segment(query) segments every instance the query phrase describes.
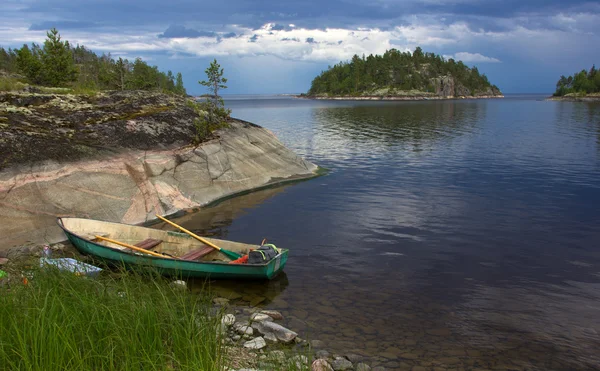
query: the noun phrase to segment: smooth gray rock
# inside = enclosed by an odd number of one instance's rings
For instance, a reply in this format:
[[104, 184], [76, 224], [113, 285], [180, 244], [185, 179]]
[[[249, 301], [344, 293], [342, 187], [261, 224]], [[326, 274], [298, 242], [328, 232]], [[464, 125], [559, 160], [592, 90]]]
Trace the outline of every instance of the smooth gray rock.
[[316, 359], [311, 365], [311, 371], [333, 371], [333, 369], [329, 363], [326, 360], [322, 359]]
[[255, 322], [251, 326], [264, 335], [270, 333], [274, 334], [278, 340], [284, 343], [289, 343], [293, 341], [297, 337], [297, 333], [286, 328], [280, 325], [273, 322], [267, 321], [261, 322]]
[[261, 322], [267, 320], [271, 320], [273, 319], [269, 316], [265, 314], [261, 313], [253, 313], [250, 317], [250, 318], [252, 321]]
[[350, 361], [345, 358], [340, 357], [336, 359], [331, 363], [333, 370], [338, 371], [350, 370], [353, 369], [353, 365]]
[[261, 349], [265, 347], [266, 347], [266, 343], [264, 339], [261, 337], [257, 337], [244, 343], [244, 347], [250, 349]]
[[245, 325], [237, 323], [234, 326], [234, 330], [238, 333], [242, 335], [253, 335], [254, 331], [252, 327]]
[[278, 340], [274, 333], [267, 333], [265, 334], [263, 334], [263, 336], [265, 339], [266, 340], [274, 343], [278, 342]]
[[318, 350], [315, 355], [317, 358], [322, 359], [329, 359], [331, 356], [329, 352], [325, 350]]
[[271, 310], [263, 310], [259, 313], [265, 314], [271, 317], [272, 319], [277, 320], [283, 320], [283, 316], [279, 311]]

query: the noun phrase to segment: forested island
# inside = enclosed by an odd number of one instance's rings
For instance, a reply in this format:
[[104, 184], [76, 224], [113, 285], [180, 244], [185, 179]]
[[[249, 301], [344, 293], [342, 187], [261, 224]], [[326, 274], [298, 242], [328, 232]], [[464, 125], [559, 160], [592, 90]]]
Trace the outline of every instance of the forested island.
[[553, 95], [553, 99], [576, 100], [600, 100], [600, 74], [594, 64], [589, 71], [584, 69], [579, 72], [567, 77], [563, 75], [560, 77], [556, 84], [556, 90]]
[[476, 67], [469, 68], [461, 61], [456, 61], [451, 58], [447, 60], [443, 56], [425, 52], [418, 46], [413, 53], [407, 52], [401, 52], [395, 49], [388, 50], [382, 55], [372, 55], [360, 57], [356, 54], [349, 62], [341, 62], [323, 72], [313, 80], [308, 94], [302, 96], [319, 99], [396, 99], [401, 100], [424, 99], [471, 98], [482, 98], [503, 97], [497, 86], [491, 84], [485, 74], [481, 74]]
[[0, 90], [19, 90], [28, 84], [46, 87], [54, 87], [67, 88], [76, 93], [82, 93], [106, 90], [158, 90], [182, 95], [186, 94], [181, 73], [173, 74], [170, 70], [166, 73], [159, 71], [158, 67], [149, 65], [141, 59], [137, 57], [134, 62], [120, 57], [115, 59], [109, 54], [98, 55], [82, 45], [73, 46], [67, 41], [63, 41], [59, 33], [55, 28], [47, 32], [47, 38], [42, 46], [33, 42], [30, 46], [26, 44], [17, 49], [5, 49], [0, 46]]

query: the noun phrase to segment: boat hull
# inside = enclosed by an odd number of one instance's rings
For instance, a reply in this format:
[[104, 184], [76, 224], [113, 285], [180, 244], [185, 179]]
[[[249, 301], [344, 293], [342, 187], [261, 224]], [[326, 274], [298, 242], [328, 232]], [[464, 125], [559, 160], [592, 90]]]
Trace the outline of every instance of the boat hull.
[[[225, 262], [213, 262], [191, 261], [140, 255], [106, 246], [87, 239], [81, 236], [65, 227], [59, 217], [59, 225], [65, 233], [69, 241], [83, 254], [92, 256], [114, 266], [118, 266], [133, 269], [141, 267], [150, 269], [166, 276], [189, 278], [234, 279], [252, 280], [263, 279], [272, 279], [282, 272], [287, 261], [288, 249], [281, 249], [281, 253], [266, 264], [229, 264]], [[134, 227], [138, 228], [151, 229], [142, 227]]]

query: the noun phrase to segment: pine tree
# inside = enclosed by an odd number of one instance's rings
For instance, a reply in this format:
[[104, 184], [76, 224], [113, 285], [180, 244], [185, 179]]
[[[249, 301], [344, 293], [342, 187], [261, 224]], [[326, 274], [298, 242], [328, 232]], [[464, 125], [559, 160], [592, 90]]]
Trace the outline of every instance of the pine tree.
[[47, 39], [44, 43], [43, 52], [41, 56], [42, 61], [43, 83], [52, 86], [64, 86], [68, 82], [75, 81], [77, 77], [77, 71], [75, 67], [71, 50], [68, 41], [61, 41], [61, 37], [57, 30], [54, 28], [47, 32]]
[[219, 90], [227, 88], [225, 84], [227, 81], [227, 79], [223, 77], [223, 67], [222, 69], [215, 58], [214, 60], [210, 65], [205, 71], [208, 78], [208, 80], [203, 81], [199, 81], [200, 84], [207, 87], [212, 94], [214, 104], [218, 107], [220, 98], [218, 94]]
[[[27, 77], [31, 82], [36, 83], [40, 83], [42, 79], [41, 78], [42, 64], [38, 57], [34, 53], [27, 45], [23, 45], [22, 49], [19, 49], [17, 53], [17, 57], [16, 61], [19, 71]], [[32, 48], [35, 52], [35, 43]]]
[[183, 82], [182, 74], [179, 72], [176, 77], [175, 90], [176, 93], [182, 95], [187, 95], [186, 89], [185, 88]]

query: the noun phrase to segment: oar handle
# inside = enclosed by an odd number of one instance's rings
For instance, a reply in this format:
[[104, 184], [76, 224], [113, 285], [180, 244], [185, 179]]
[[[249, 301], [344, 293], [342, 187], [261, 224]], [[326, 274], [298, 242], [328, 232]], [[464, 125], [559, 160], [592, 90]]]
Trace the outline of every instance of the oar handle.
[[221, 248], [208, 241], [203, 238], [180, 226], [172, 222], [157, 214], [156, 213], [156, 217], [176, 228], [202, 242], [207, 245], [220, 251], [221, 251]]
[[171, 257], [161, 254], [144, 249], [139, 247], [122, 242], [108, 238], [96, 235], [95, 234], [95, 238], [99, 240], [103, 240], [112, 243], [128, 248], [134, 250], [155, 256], [163, 258], [173, 259]]

